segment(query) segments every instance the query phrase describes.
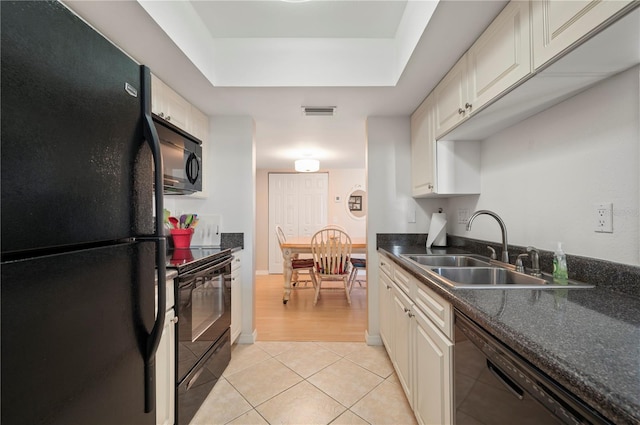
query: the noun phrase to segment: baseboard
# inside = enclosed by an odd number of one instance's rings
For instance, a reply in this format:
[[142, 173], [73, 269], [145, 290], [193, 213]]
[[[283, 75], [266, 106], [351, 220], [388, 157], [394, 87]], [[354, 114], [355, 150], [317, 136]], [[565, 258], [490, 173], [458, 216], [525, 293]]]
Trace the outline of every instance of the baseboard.
[[365, 334], [365, 341], [367, 345], [374, 346], [378, 346], [383, 345], [382, 339], [381, 338], [379, 334], [377, 335], [370, 335], [366, 329]]
[[255, 274], [258, 275], [269, 275], [269, 271], [267, 270], [256, 270]]
[[257, 338], [257, 329], [254, 329], [252, 333], [248, 334], [244, 332], [241, 333], [237, 339], [237, 343], [240, 344], [253, 344], [256, 342]]

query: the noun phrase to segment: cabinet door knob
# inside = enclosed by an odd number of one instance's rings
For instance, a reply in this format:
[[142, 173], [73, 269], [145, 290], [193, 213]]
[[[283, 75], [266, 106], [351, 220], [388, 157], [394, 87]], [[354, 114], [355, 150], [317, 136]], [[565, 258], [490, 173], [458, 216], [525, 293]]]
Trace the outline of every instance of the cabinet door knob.
[[434, 188], [434, 185], [429, 183], [427, 186], [429, 190], [430, 188], [430, 190]]
[[470, 109], [472, 108], [472, 104], [468, 103], [465, 104], [465, 109], [471, 110]]
[[167, 114], [166, 120], [169, 121], [170, 121], [171, 117], [168, 115]]
[[177, 317], [179, 316], [176, 316], [170, 321], [175, 324], [178, 323], [179, 318]]
[[459, 108], [458, 111], [458, 113], [462, 115], [463, 114], [465, 113], [465, 109]]
[[162, 118], [164, 117], [164, 114], [165, 113], [161, 112], [157, 115]]

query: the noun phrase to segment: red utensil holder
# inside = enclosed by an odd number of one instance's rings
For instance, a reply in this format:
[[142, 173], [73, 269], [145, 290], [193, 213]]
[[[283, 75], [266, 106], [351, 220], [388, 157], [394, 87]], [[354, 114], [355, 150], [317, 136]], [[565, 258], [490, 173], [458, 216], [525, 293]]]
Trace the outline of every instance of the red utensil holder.
[[193, 234], [194, 230], [192, 227], [187, 229], [171, 229], [171, 235], [173, 239], [174, 248], [189, 248]]

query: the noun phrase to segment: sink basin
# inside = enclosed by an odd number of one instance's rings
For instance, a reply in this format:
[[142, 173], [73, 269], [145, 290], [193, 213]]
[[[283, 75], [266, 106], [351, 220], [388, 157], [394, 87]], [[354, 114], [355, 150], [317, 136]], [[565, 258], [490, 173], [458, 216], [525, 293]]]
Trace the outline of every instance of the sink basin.
[[473, 289], [538, 289], [565, 288], [592, 288], [594, 285], [583, 284], [578, 282], [570, 281], [563, 283], [554, 282], [551, 278], [540, 278], [512, 271], [508, 269], [496, 267], [441, 267], [439, 268], [432, 268], [431, 271], [444, 278], [445, 283], [456, 288]]
[[489, 262], [470, 256], [464, 255], [402, 255], [406, 258], [419, 264], [419, 265], [431, 267], [489, 267]]
[[580, 288], [591, 288], [595, 286], [570, 280], [562, 283], [555, 282], [551, 276], [545, 275], [541, 277], [535, 277], [527, 274], [516, 272], [512, 269], [496, 266], [487, 259], [481, 256], [471, 255], [455, 255], [403, 254], [401, 256], [425, 270], [436, 274], [439, 281], [453, 288], [466, 289], [544, 289], [563, 288], [567, 289]]
[[544, 279], [539, 278], [519, 273], [512, 272], [511, 270], [494, 267], [473, 268], [461, 267], [459, 268], [434, 268], [432, 271], [456, 283], [475, 286], [480, 285], [521, 285], [525, 284], [539, 286], [547, 284]]

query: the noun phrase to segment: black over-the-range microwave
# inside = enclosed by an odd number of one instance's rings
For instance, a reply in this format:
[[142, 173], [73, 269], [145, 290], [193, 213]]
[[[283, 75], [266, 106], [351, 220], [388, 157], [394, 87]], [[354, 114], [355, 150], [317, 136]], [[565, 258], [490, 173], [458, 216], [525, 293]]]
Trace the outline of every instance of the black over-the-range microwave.
[[164, 193], [169, 194], [190, 194], [202, 190], [202, 172], [203, 166], [201, 141], [161, 118], [153, 115], [153, 118], [159, 139], [163, 158], [164, 170]]

